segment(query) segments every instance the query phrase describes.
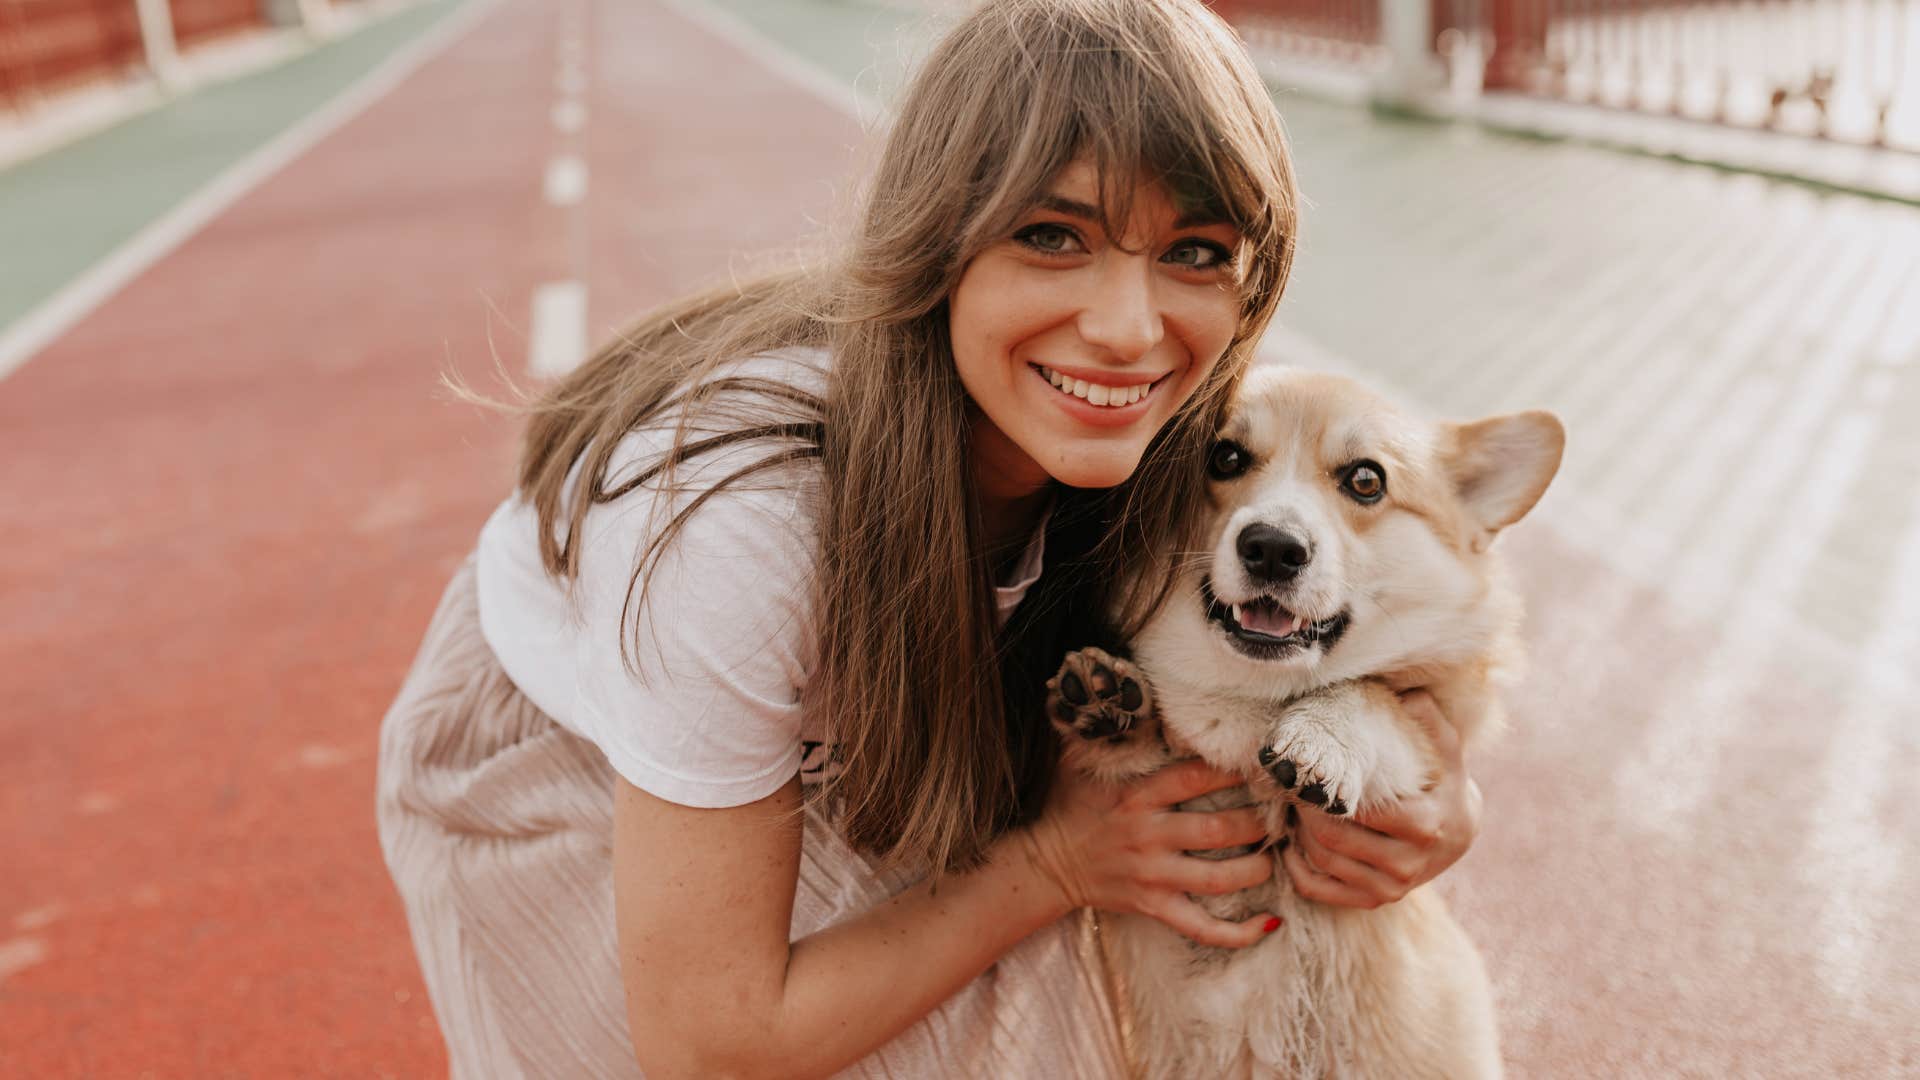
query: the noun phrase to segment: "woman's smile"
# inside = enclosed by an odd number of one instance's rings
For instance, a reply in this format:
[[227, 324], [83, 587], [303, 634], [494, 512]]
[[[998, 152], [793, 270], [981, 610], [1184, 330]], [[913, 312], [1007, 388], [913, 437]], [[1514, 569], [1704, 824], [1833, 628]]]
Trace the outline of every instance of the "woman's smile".
[[1122, 426], [1134, 423], [1147, 415], [1156, 389], [1165, 381], [1167, 373], [1089, 370], [1084, 368], [1058, 369], [1030, 363], [1029, 368], [1053, 391], [1052, 400], [1073, 419], [1096, 426]]

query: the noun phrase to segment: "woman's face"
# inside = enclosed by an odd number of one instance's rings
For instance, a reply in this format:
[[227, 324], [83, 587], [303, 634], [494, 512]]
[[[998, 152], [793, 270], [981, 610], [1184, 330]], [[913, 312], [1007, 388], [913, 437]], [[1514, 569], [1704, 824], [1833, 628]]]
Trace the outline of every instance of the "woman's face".
[[1101, 228], [1099, 176], [1089, 163], [1066, 166], [1011, 234], [969, 262], [950, 299], [950, 335], [958, 373], [975, 407], [974, 436], [978, 463], [1005, 493], [1036, 490], [1050, 478], [1078, 488], [1111, 487], [1129, 478], [1153, 437], [1200, 384], [1236, 334], [1240, 308], [1236, 286], [1240, 233], [1229, 223], [1186, 216], [1159, 186], [1143, 185], [1135, 194], [1124, 237], [1108, 237]]

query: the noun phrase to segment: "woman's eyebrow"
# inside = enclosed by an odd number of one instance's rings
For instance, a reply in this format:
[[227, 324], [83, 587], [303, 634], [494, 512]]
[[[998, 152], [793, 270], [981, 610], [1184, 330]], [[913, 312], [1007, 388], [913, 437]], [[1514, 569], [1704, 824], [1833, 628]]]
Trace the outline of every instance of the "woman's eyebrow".
[[1174, 229], [1181, 229], [1219, 225], [1233, 225], [1232, 221], [1218, 211], [1202, 209], [1190, 212], [1179, 217], [1174, 224]]
[[[1058, 195], [1048, 194], [1041, 197], [1037, 204], [1037, 208], [1092, 221], [1101, 221], [1101, 212], [1097, 206]], [[1180, 229], [1218, 225], [1232, 225], [1231, 221], [1218, 210], [1205, 208], [1188, 212], [1175, 220], [1173, 228]]]
[[1093, 221], [1099, 221], [1102, 215], [1096, 206], [1057, 195], [1049, 194], [1043, 196], [1036, 205], [1040, 208]]

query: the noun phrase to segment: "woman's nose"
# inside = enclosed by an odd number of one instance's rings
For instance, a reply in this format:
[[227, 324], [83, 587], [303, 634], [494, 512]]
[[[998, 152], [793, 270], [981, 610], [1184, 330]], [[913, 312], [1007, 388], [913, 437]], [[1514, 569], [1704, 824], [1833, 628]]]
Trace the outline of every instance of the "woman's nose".
[[1160, 342], [1164, 332], [1148, 258], [1143, 255], [1131, 255], [1114, 251], [1103, 259], [1099, 271], [1090, 282], [1090, 289], [1078, 320], [1079, 333], [1088, 343], [1110, 351], [1120, 361], [1131, 361], [1140, 358]]

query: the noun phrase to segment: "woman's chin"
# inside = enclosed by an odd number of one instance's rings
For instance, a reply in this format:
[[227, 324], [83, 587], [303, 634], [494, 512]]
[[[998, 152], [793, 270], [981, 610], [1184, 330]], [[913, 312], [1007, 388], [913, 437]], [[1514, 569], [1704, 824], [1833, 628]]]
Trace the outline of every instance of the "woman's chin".
[[1087, 489], [1109, 488], [1120, 485], [1129, 479], [1139, 464], [1141, 451], [1131, 448], [1115, 452], [1117, 448], [1103, 448], [1099, 453], [1063, 455], [1048, 463], [1047, 470], [1054, 480], [1069, 487]]

